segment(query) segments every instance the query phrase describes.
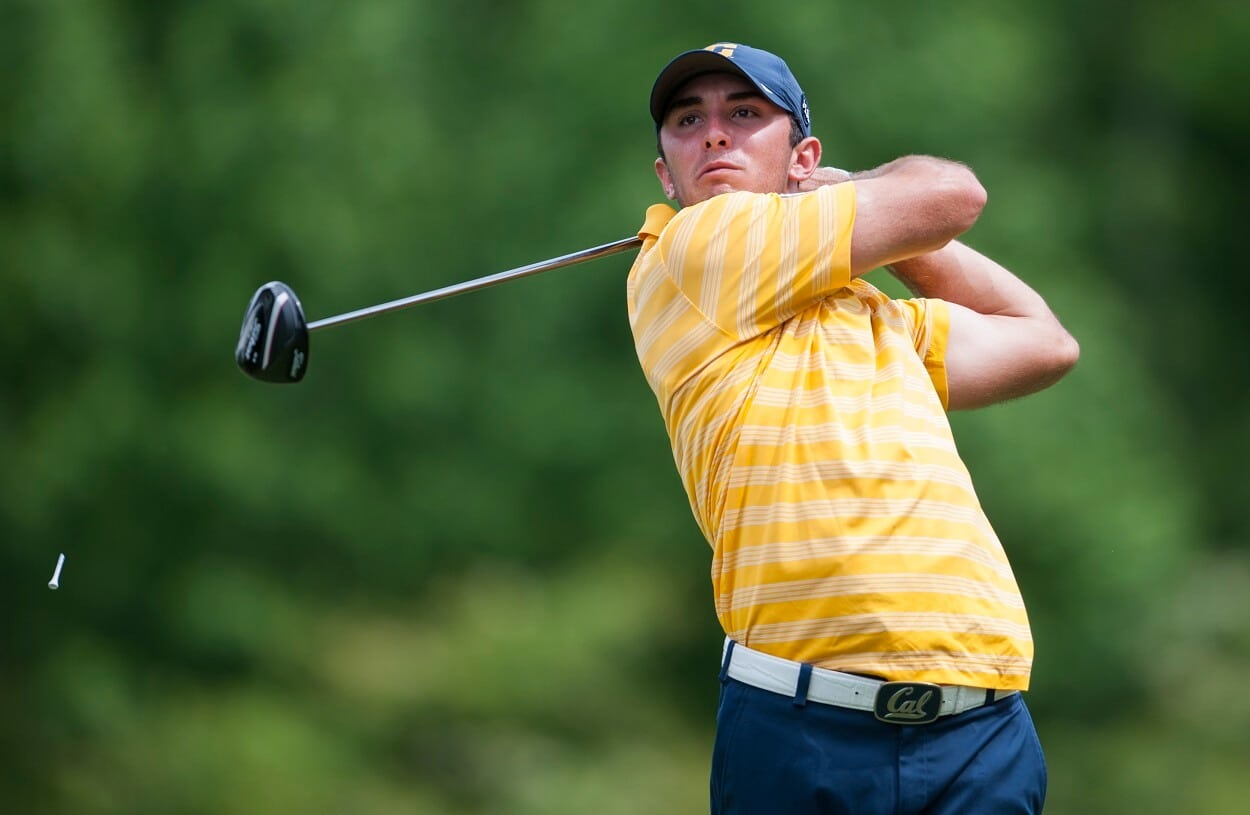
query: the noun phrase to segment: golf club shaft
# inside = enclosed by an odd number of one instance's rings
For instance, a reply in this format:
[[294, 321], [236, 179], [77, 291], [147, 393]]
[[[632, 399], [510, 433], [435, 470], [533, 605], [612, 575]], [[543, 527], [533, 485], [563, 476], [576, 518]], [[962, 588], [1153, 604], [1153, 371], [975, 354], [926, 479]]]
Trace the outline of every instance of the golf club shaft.
[[499, 283], [627, 251], [641, 246], [643, 240], [637, 236], [625, 239], [505, 271], [389, 302], [318, 320], [307, 325], [307, 331], [313, 331], [362, 319], [383, 313], [399, 310], [487, 287]]

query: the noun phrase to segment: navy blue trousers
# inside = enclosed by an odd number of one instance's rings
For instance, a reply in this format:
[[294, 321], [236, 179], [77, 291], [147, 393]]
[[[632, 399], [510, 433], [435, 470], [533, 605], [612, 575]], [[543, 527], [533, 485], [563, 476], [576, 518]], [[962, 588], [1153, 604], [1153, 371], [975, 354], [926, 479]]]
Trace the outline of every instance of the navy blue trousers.
[[722, 687], [711, 780], [712, 815], [1012, 815], [1041, 813], [1047, 784], [1045, 763], [1036, 731], [1021, 694], [925, 725], [904, 726], [879, 722], [872, 713], [814, 703], [796, 704], [794, 699], [726, 678]]

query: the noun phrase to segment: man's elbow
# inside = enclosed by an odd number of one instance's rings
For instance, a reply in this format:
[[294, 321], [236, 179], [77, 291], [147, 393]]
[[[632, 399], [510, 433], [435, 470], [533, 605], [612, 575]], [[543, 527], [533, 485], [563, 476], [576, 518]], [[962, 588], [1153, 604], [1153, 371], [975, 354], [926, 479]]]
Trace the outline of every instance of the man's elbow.
[[943, 213], [942, 220], [943, 243], [957, 237], [972, 228], [985, 208], [988, 198], [988, 193], [973, 171], [965, 165], [954, 162], [940, 161], [933, 164], [930, 168], [934, 176], [930, 182], [930, 194], [934, 196], [934, 211]]
[[988, 193], [971, 169], [963, 165], [953, 164], [951, 188], [953, 218], [959, 231], [958, 234], [962, 234], [971, 228], [979, 218], [987, 203]]
[[1033, 336], [1029, 343], [1030, 351], [1027, 356], [1027, 362], [1020, 368], [1021, 378], [1011, 390], [1019, 389], [1010, 396], [1021, 396], [1047, 389], [1066, 376], [1077, 364], [1080, 352], [1079, 344], [1053, 317], [1051, 324]]
[[1063, 375], [1076, 366], [1080, 356], [1080, 347], [1078, 342], [1072, 335], [1065, 331], [1064, 336], [1058, 356], [1058, 368], [1059, 366]]
[[1042, 366], [1046, 372], [1044, 378], [1047, 385], [1053, 384], [1062, 378], [1075, 367], [1079, 360], [1080, 352], [1079, 343], [1071, 334], [1060, 326], [1056, 325], [1054, 336], [1047, 345], [1045, 357]]

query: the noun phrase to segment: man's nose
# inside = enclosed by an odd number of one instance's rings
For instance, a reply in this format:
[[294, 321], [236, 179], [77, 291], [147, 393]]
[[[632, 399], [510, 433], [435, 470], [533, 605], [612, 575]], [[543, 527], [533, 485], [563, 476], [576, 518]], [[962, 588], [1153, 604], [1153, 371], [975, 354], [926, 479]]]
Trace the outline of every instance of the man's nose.
[[705, 149], [720, 148], [724, 148], [728, 147], [730, 142], [728, 132], [719, 118], [720, 117], [710, 119], [707, 131], [705, 133]]

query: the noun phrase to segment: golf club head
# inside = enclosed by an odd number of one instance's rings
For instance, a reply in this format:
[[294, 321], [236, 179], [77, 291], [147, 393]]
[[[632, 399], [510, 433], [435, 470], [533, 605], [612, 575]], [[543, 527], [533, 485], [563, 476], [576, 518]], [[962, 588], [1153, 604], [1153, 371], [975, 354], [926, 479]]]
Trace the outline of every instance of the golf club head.
[[276, 383], [298, 383], [306, 372], [309, 348], [309, 333], [301, 304], [293, 291], [284, 283], [273, 281], [260, 287], [254, 295], [245, 313], [236, 350], [236, 364], [246, 375], [261, 381]]

